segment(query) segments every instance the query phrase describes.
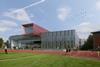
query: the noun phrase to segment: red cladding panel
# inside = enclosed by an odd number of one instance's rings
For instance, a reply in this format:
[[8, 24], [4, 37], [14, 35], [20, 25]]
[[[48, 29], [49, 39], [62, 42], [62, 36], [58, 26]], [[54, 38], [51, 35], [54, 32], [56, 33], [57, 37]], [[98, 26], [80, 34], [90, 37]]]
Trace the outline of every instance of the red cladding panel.
[[41, 34], [45, 32], [47, 32], [49, 31], [45, 29], [35, 24], [34, 24], [33, 28], [35, 31], [35, 33], [41, 33]]
[[25, 32], [25, 34], [31, 34], [40, 36], [42, 33], [47, 32], [49, 31], [35, 24], [31, 23], [29, 24], [24, 24], [23, 26], [25, 31], [25, 27], [26, 28], [31, 27], [33, 27], [33, 32], [31, 33], [27, 33]]
[[93, 41], [94, 39], [93, 43], [94, 41], [94, 48], [97, 49], [95, 48], [100, 48], [100, 31], [95, 31], [97, 32], [92, 32], [93, 36]]
[[94, 33], [94, 44], [96, 45], [94, 45], [97, 49], [99, 45], [100, 47], [100, 33], [99, 35], [95, 35]]

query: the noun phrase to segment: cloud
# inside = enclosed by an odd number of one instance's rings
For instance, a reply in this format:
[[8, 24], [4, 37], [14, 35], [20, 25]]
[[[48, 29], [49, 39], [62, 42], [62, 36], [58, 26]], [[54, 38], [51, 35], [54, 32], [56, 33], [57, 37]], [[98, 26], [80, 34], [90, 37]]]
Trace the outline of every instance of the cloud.
[[47, 0], [41, 0], [39, 1], [38, 1], [29, 5], [22, 8], [17, 9], [12, 11], [11, 13], [15, 13], [20, 11], [21, 10], [25, 10], [31, 7], [42, 3], [46, 1]]
[[82, 23], [78, 25], [78, 32], [91, 32], [92, 30], [91, 26], [92, 26], [90, 22], [82, 22]]
[[[26, 23], [27, 21], [27, 23], [31, 22], [31, 20], [28, 14], [28, 12], [26, 12], [26, 8], [27, 9], [31, 7], [39, 4], [45, 2], [45, 0], [41, 0], [37, 2], [36, 2], [22, 8], [16, 9], [12, 10], [14, 9], [10, 9], [11, 11], [3, 13], [3, 17], [4, 16], [14, 19], [21, 21], [24, 21]], [[32, 14], [31, 17], [34, 17]]]
[[21, 10], [15, 13], [9, 12], [2, 13], [4, 14], [2, 15], [16, 20], [23, 21], [31, 21], [29, 15], [28, 17], [28, 12], [27, 14], [26, 10]]
[[64, 21], [68, 18], [66, 17], [69, 17], [70, 11], [71, 11], [69, 7], [61, 7], [57, 9], [57, 16], [59, 20]]
[[8, 20], [0, 20], [0, 32], [5, 32], [14, 28], [18, 26], [14, 21]]
[[97, 1], [96, 4], [96, 9], [99, 10], [100, 10], [100, 1]]
[[85, 38], [86, 39], [90, 33], [96, 31], [100, 30], [100, 23], [87, 22], [83, 22], [79, 24], [79, 26], [78, 24], [76, 28], [77, 32], [81, 38]]
[[77, 26], [77, 27], [78, 32], [85, 32], [86, 33], [95, 31], [100, 30], [100, 24], [98, 23], [87, 22], [83, 22]]

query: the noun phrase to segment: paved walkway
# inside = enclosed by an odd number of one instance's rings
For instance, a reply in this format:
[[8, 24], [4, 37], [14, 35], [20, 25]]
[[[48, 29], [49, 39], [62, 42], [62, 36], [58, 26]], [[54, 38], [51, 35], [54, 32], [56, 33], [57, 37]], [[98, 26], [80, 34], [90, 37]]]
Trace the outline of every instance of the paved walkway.
[[[100, 54], [99, 56], [97, 51], [73, 51], [66, 53], [65, 51], [59, 50], [8, 50], [9, 54], [10, 52], [13, 53], [11, 52], [22, 53], [27, 53], [40, 54], [48, 54], [59, 55], [63, 55], [77, 57], [81, 57], [88, 58], [99, 59], [100, 61]], [[4, 50], [0, 50], [0, 52], [4, 52]]]

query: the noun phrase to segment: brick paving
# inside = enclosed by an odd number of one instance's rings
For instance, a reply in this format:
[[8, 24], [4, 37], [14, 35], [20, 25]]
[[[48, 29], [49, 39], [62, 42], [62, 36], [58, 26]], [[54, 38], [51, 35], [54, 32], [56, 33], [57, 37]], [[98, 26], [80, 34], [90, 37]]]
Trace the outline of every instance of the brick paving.
[[[68, 56], [79, 57], [89, 58], [92, 58], [100, 60], [100, 52], [96, 51], [73, 51], [66, 53], [65, 51], [59, 50], [8, 50], [8, 53], [16, 52], [17, 53], [27, 53], [40, 54], [48, 54], [59, 55], [63, 55], [66, 56], [64, 55]], [[4, 52], [4, 50], [0, 50], [0, 52]]]

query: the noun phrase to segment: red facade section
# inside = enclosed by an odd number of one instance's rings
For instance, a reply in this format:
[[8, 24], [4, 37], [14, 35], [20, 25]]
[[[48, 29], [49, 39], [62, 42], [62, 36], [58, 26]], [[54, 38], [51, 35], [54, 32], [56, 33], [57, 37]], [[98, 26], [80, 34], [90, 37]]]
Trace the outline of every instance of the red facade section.
[[[25, 35], [33, 34], [34, 35], [39, 36], [44, 33], [49, 31], [47, 30], [44, 28], [43, 28], [36, 24], [32, 23], [29, 24], [27, 24], [21, 25], [24, 27]], [[26, 32], [26, 28], [32, 28], [32, 32]]]
[[94, 37], [94, 46], [95, 48], [99, 48], [100, 46], [100, 34], [98, 35], [94, 34], [93, 37], [94, 35], [93, 39]]
[[93, 37], [94, 49], [100, 48], [100, 32], [93, 32]]
[[45, 29], [35, 24], [34, 23], [33, 29], [36, 31], [33, 33], [38, 34], [39, 34], [39, 35], [43, 33], [47, 32], [49, 31]]

